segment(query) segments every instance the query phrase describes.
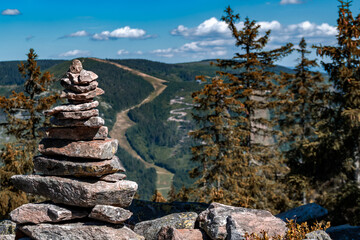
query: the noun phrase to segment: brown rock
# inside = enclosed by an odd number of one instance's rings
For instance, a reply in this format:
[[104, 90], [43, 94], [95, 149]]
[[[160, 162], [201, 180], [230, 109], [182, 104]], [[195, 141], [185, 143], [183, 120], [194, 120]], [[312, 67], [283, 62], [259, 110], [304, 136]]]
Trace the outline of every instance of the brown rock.
[[197, 229], [178, 229], [171, 227], [162, 227], [157, 236], [157, 240], [201, 240], [208, 239], [210, 240], [201, 230]]
[[116, 139], [97, 140], [89, 141], [78, 141], [76, 142], [68, 140], [50, 139], [43, 139], [39, 145], [39, 152], [45, 155], [59, 155], [63, 156], [79, 158], [102, 159], [112, 159], [117, 150], [118, 142]]
[[89, 110], [95, 108], [99, 105], [99, 102], [97, 101], [92, 101], [94, 102], [79, 104], [75, 105], [71, 104], [68, 104], [55, 107], [47, 111], [44, 111], [44, 114], [47, 115], [53, 115], [60, 112], [72, 112]]
[[83, 67], [81, 61], [77, 59], [73, 59], [72, 62], [71, 66], [70, 64], [69, 72], [72, 73], [78, 74], [82, 71]]
[[108, 225], [103, 223], [95, 222], [82, 222], [78, 223], [58, 224], [47, 224], [31, 225], [19, 226], [20, 230], [33, 239], [40, 240], [106, 240], [145, 240], [145, 238], [135, 233], [130, 229], [125, 226], [121, 225]]
[[[90, 176], [94, 176], [99, 177], [103, 175], [118, 172], [126, 172], [120, 160], [115, 155], [111, 160], [95, 161], [87, 161], [83, 159], [77, 159], [62, 157], [64, 158], [53, 158], [45, 156], [36, 156], [33, 161], [35, 173], [43, 175], [64, 176], [86, 177]], [[116, 173], [119, 175], [121, 173]], [[115, 182], [114, 180], [110, 182]]]
[[80, 73], [79, 80], [79, 84], [88, 84], [93, 81], [97, 79], [99, 77], [96, 74], [91, 71], [82, 70]]
[[91, 218], [111, 223], [118, 224], [122, 223], [128, 219], [132, 216], [132, 213], [128, 210], [118, 207], [111, 206], [107, 205], [96, 205], [92, 210], [89, 216]]
[[48, 128], [45, 132], [46, 138], [60, 139], [75, 140], [93, 140], [106, 139], [108, 134], [108, 128], [104, 126], [103, 126], [99, 128], [81, 127], [64, 127]]
[[111, 174], [105, 175], [100, 178], [100, 180], [110, 182], [115, 182], [120, 181], [126, 178], [126, 175], [122, 173], [115, 173]]
[[10, 213], [11, 220], [17, 223], [23, 224], [24, 223], [31, 223], [38, 224], [44, 222], [58, 222], [62, 221], [69, 220], [86, 217], [88, 215], [88, 211], [76, 209], [69, 207], [59, 206], [54, 204], [46, 203], [39, 203], [37, 204], [29, 203], [21, 206], [17, 208]]
[[95, 90], [85, 93], [76, 93], [68, 90], [64, 90], [60, 96], [60, 98], [67, 98], [67, 99], [80, 101], [85, 100], [90, 100], [99, 95], [101, 95], [105, 93], [101, 88], [96, 88]]
[[212, 203], [207, 210], [204, 211], [200, 214], [198, 219], [200, 228], [201, 228], [209, 235], [211, 239], [226, 239], [227, 235], [226, 225], [228, 217], [232, 226], [228, 228], [235, 230], [234, 235], [244, 236], [246, 232], [259, 234], [263, 230], [267, 232], [270, 236], [279, 235], [284, 236], [287, 230], [285, 222], [280, 219], [273, 216], [270, 212], [263, 210], [250, 209], [225, 205], [218, 203]]
[[72, 91], [76, 93], [85, 93], [96, 89], [98, 85], [98, 83], [97, 81], [93, 81], [91, 82], [87, 85], [80, 85], [72, 84], [72, 83], [69, 78], [65, 78], [61, 80], [61, 85], [66, 89]]
[[116, 206], [125, 208], [129, 206], [138, 187], [136, 183], [131, 181], [125, 180], [112, 183], [101, 181], [90, 180], [50, 176], [28, 175], [15, 175], [11, 177], [12, 183], [19, 189], [26, 192], [43, 196], [55, 202], [74, 206], [87, 207], [93, 207], [96, 205], [103, 205], [103, 204]]
[[83, 126], [87, 127], [96, 128], [100, 127], [104, 125], [104, 119], [103, 119], [100, 117], [92, 117], [88, 119], [82, 120], [64, 119], [58, 119], [53, 117], [53, 118], [50, 119], [51, 123], [58, 126], [68, 127]]

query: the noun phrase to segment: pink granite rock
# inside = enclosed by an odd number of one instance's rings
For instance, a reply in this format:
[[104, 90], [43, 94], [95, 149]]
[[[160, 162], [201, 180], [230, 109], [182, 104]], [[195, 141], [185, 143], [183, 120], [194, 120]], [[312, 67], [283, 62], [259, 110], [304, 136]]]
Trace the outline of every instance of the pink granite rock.
[[99, 110], [97, 109], [92, 109], [90, 110], [85, 111], [67, 112], [60, 112], [55, 114], [54, 117], [58, 118], [59, 119], [72, 119], [76, 120], [83, 119], [88, 119], [91, 117], [95, 117], [99, 115]]
[[93, 81], [91, 82], [87, 85], [80, 85], [72, 84], [72, 82], [67, 78], [61, 80], [61, 85], [66, 89], [72, 91], [76, 93], [85, 93], [96, 89], [98, 85], [98, 83], [97, 81]]
[[131, 181], [125, 180], [112, 183], [101, 181], [90, 180], [50, 176], [28, 175], [15, 175], [11, 177], [12, 183], [19, 189], [25, 192], [43, 196], [51, 200], [56, 203], [61, 203], [74, 206], [85, 207], [93, 207], [96, 205], [111, 205], [125, 208], [129, 206], [138, 187], [136, 183]]
[[199, 229], [178, 229], [171, 227], [162, 227], [157, 236], [157, 240], [202, 240], [206, 239], [207, 240], [211, 240]]
[[225, 205], [218, 203], [212, 203], [208, 208], [200, 214], [198, 219], [200, 228], [201, 228], [213, 239], [226, 239], [227, 233], [226, 226], [228, 217], [232, 221], [233, 229], [236, 229], [236, 234], [239, 235], [244, 236], [246, 232], [250, 234], [255, 233], [259, 234], [263, 230], [267, 232], [270, 236], [279, 235], [284, 236], [287, 230], [285, 222], [274, 216], [269, 212], [265, 210], [250, 209]]
[[47, 224], [31, 225], [19, 226], [19, 229], [32, 239], [43, 240], [85, 240], [94, 240], [98, 239], [105, 240], [145, 240], [145, 238], [135, 233], [130, 229], [125, 226], [121, 225], [113, 225], [95, 222], [81, 222], [77, 223], [57, 224]]
[[91, 218], [111, 223], [117, 224], [121, 224], [132, 216], [132, 213], [128, 210], [118, 207], [111, 206], [107, 205], [96, 205], [92, 210], [89, 216]]
[[77, 120], [69, 119], [58, 119], [53, 117], [53, 118], [50, 119], [51, 123], [57, 126], [69, 127], [82, 126], [96, 128], [100, 127], [104, 125], [104, 119], [103, 119], [100, 117], [92, 117], [88, 119]]
[[93, 81], [97, 79], [99, 77], [96, 74], [91, 71], [89, 71], [82, 69], [84, 70], [81, 70], [79, 78], [79, 84], [88, 84]]
[[64, 90], [60, 96], [60, 98], [67, 98], [67, 99], [80, 101], [85, 100], [90, 100], [97, 96], [101, 95], [105, 93], [101, 88], [96, 88], [95, 90], [87, 92], [88, 93], [76, 93], [68, 90]]
[[60, 112], [72, 112], [89, 110], [95, 108], [99, 105], [99, 102], [97, 101], [92, 101], [94, 102], [80, 104], [76, 105], [71, 104], [61, 105], [53, 108], [44, 112], [45, 115], [53, 115]]
[[[35, 156], [33, 162], [34, 160], [34, 167], [35, 173], [43, 175], [64, 176], [87, 177], [92, 176], [99, 177], [105, 175], [104, 177], [108, 179], [103, 181], [116, 182], [114, 179], [119, 179], [120, 173], [116, 172], [126, 172], [120, 160], [115, 155], [111, 160], [93, 161], [87, 161], [83, 159], [69, 158], [65, 157], [61, 158], [53, 158], [45, 156]], [[104, 174], [110, 174], [114, 173], [118, 174], [112, 177]], [[108, 180], [113, 179], [112, 181]]]
[[108, 134], [108, 128], [104, 126], [103, 126], [99, 128], [81, 127], [61, 127], [49, 128], [45, 130], [45, 134], [46, 138], [61, 139], [74, 140], [78, 141], [79, 140], [95, 140], [106, 139]]
[[117, 150], [118, 144], [117, 139], [96, 140], [90, 141], [76, 141], [53, 139], [43, 139], [39, 145], [39, 152], [45, 155], [58, 155], [70, 157], [81, 158], [100, 159], [112, 159]]
[[69, 207], [59, 206], [54, 204], [46, 203], [38, 203], [36, 204], [30, 203], [21, 206], [17, 208], [10, 213], [11, 220], [17, 223], [23, 224], [24, 223], [32, 223], [37, 224], [45, 222], [57, 222], [87, 217], [88, 211], [76, 209]]

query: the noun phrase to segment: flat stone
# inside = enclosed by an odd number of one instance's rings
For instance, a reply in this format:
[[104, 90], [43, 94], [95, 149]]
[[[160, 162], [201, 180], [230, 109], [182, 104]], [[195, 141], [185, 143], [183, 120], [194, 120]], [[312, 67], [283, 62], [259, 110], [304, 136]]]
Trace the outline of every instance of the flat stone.
[[111, 223], [118, 224], [122, 223], [128, 219], [132, 216], [132, 213], [128, 210], [118, 207], [111, 206], [107, 205], [96, 205], [92, 210], [89, 216], [91, 218]]
[[270, 237], [279, 235], [281, 236], [285, 236], [287, 230], [285, 222], [274, 216], [268, 211], [264, 210], [250, 209], [238, 207], [234, 207], [218, 203], [211, 203], [209, 208], [200, 214], [198, 219], [200, 228], [204, 230], [211, 239], [226, 239], [227, 235], [226, 226], [228, 217], [231, 217], [233, 227], [231, 228], [236, 229], [238, 235], [245, 236], [245, 233], [253, 233], [260, 234], [262, 230], [266, 231]]
[[12, 240], [16, 239], [16, 236], [12, 234], [8, 234], [4, 235], [0, 235], [0, 239], [3, 240]]
[[178, 229], [171, 227], [162, 227], [157, 236], [157, 240], [205, 240], [211, 240], [199, 229]]
[[91, 71], [89, 71], [82, 69], [84, 70], [81, 70], [79, 78], [79, 84], [88, 84], [93, 81], [97, 79], [98, 77], [98, 75]]
[[90, 100], [97, 96], [101, 95], [105, 93], [101, 88], [96, 88], [95, 90], [87, 92], [88, 93], [78, 93], [67, 90], [64, 90], [60, 96], [60, 98], [66, 98], [71, 100], [75, 100], [79, 101], [84, 100]]
[[54, 117], [53, 116], [50, 120], [51, 123], [58, 126], [69, 127], [82, 126], [96, 128], [100, 127], [104, 125], [104, 119], [103, 119], [100, 117], [92, 117], [88, 119], [77, 120], [69, 119], [58, 119]]
[[32, 223], [37, 224], [45, 222], [58, 222], [80, 218], [87, 217], [88, 211], [67, 207], [57, 205], [48, 203], [38, 203], [36, 204], [30, 203], [21, 206], [12, 211], [10, 214], [11, 219], [15, 222], [20, 224], [27, 223]]
[[135, 182], [125, 180], [112, 183], [101, 181], [59, 177], [51, 176], [27, 175], [15, 175], [11, 177], [12, 183], [19, 189], [25, 192], [40, 195], [52, 200], [53, 202], [82, 207], [93, 207], [96, 205], [111, 205], [125, 208], [130, 205], [138, 186]]
[[84, 222], [80, 223], [56, 224], [47, 224], [31, 225], [19, 226], [19, 229], [29, 236], [33, 239], [40, 240], [107, 240], [145, 240], [145, 238], [135, 233], [130, 229], [125, 226], [121, 225], [110, 225], [98, 222]]
[[[36, 174], [44, 175], [63, 176], [88, 177], [99, 177], [104, 175], [105, 177], [110, 178], [111, 173], [115, 173], [120, 176], [120, 173], [115, 172], [126, 172], [121, 162], [117, 156], [114, 156], [111, 160], [93, 161], [87, 161], [83, 159], [69, 158], [65, 157], [59, 158], [54, 158], [40, 155], [33, 158], [34, 165], [34, 169]], [[107, 181], [110, 182], [116, 182], [114, 181]], [[110, 175], [105, 175], [106, 174], [110, 174]]]
[[100, 178], [100, 180], [110, 182], [115, 182], [120, 181], [126, 178], [126, 175], [122, 173], [115, 173], [111, 174], [105, 175]]
[[187, 212], [185, 213], [176, 213], [165, 216], [164, 217], [152, 220], [140, 222], [135, 225], [134, 231], [140, 235], [144, 236], [148, 240], [156, 240], [158, 233], [162, 227], [173, 227], [177, 229], [194, 229], [196, 220], [198, 216], [198, 214], [194, 212]]
[[60, 112], [54, 115], [57, 119], [72, 119], [76, 120], [83, 119], [88, 119], [91, 117], [95, 117], [99, 115], [99, 110], [97, 109], [92, 109], [90, 110], [85, 111], [69, 112]]
[[92, 101], [94, 102], [80, 104], [74, 105], [76, 104], [70, 104], [62, 105], [58, 106], [46, 111], [44, 111], [44, 114], [50, 116], [48, 115], [53, 115], [60, 112], [72, 112], [89, 110], [95, 108], [99, 105], [99, 102], [97, 101]]
[[98, 140], [102, 139], [103, 140], [107, 138], [108, 134], [108, 128], [104, 126], [103, 126], [99, 128], [81, 127], [59, 127], [49, 128], [45, 130], [45, 134], [46, 138], [59, 139], [74, 140], [78, 141], [79, 140]]
[[54, 139], [43, 139], [39, 145], [39, 152], [45, 155], [59, 155], [63, 156], [79, 158], [102, 159], [112, 159], [117, 150], [118, 144], [118, 140], [116, 139], [97, 140], [89, 141], [77, 141]]
[[87, 85], [80, 85], [72, 84], [72, 82], [67, 78], [61, 80], [61, 85], [66, 89], [72, 91], [76, 93], [85, 93], [96, 89], [98, 85], [98, 83], [97, 81], [93, 81], [91, 82]]

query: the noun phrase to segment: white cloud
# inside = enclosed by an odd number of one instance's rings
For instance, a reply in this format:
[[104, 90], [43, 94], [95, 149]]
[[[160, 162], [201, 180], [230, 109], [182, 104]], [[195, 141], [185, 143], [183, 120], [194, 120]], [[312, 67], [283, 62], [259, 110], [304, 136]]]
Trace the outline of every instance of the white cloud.
[[135, 54], [140, 55], [144, 54], [143, 53], [143, 52], [139, 50], [140, 51], [136, 51]]
[[110, 32], [111, 31], [104, 31], [100, 33], [97, 33], [92, 36], [92, 39], [97, 40], [103, 40], [116, 39], [125, 38], [142, 39], [150, 37], [146, 35], [146, 31], [142, 29], [135, 29], [128, 27], [130, 26], [124, 26], [126, 27], [116, 29]]
[[261, 30], [277, 30], [281, 29], [281, 23], [275, 20], [270, 22], [262, 21], [256, 23], [261, 26]]
[[75, 49], [77, 50], [72, 50], [59, 54], [59, 57], [86, 57], [91, 55], [90, 51], [85, 50], [81, 50]]
[[66, 38], [81, 37], [85, 37], [90, 35], [90, 33], [88, 33], [88, 32], [84, 30], [81, 30], [76, 32], [60, 37], [60, 39]]
[[300, 0], [281, 0], [280, 3], [281, 5], [294, 4], [299, 4], [304, 3]]
[[117, 50], [117, 55], [124, 55], [129, 54], [129, 51], [125, 50], [126, 49], [122, 49], [118, 51]]
[[176, 28], [169, 32], [173, 35], [188, 37], [192, 38], [193, 37], [213, 37], [226, 36], [230, 38], [231, 34], [226, 23], [222, 21], [217, 20], [215, 17], [213, 17], [207, 20], [206, 20], [195, 28], [188, 28], [182, 25], [180, 25]]
[[12, 16], [19, 15], [22, 13], [17, 9], [5, 9], [7, 10], [3, 10], [1, 13], [1, 15], [5, 15]]

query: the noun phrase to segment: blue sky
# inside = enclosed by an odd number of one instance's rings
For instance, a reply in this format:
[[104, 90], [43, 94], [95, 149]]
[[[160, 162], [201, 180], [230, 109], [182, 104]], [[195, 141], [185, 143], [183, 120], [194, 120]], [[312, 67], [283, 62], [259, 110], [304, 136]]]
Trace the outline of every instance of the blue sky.
[[[103, 58], [142, 58], [170, 63], [194, 61], [212, 58], [230, 58], [239, 50], [234, 47], [234, 42], [226, 26], [220, 19], [226, 6], [230, 6], [243, 18], [248, 17], [255, 20], [261, 25], [263, 30], [272, 29], [272, 35], [268, 49], [280, 46], [288, 42], [298, 43], [303, 36], [309, 44], [335, 44], [337, 10], [338, 0], [191, 0], [174, 1], [170, 0], [139, 0], [127, 1], [119, 0], [115, 1], [103, 0], [73, 0], [52, 1], [46, 0], [1, 0], [0, 5], [0, 26], [1, 32], [0, 43], [1, 48], [0, 61], [15, 60], [23, 60], [30, 47], [34, 48], [40, 59], [70, 59], [83, 56], [89, 56]], [[293, 66], [296, 55], [284, 60], [279, 64], [287, 66]], [[352, 10], [355, 16], [360, 12], [360, 1], [356, 0], [352, 5]]]

